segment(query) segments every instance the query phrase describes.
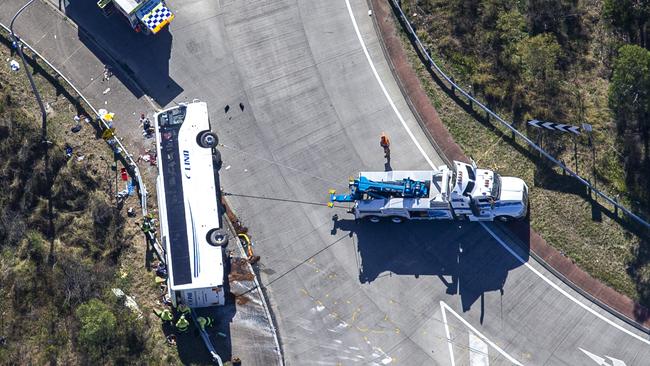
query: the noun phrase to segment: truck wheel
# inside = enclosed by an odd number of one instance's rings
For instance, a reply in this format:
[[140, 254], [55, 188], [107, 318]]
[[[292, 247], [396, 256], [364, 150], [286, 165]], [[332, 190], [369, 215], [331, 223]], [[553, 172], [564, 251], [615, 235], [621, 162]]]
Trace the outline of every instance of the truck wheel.
[[365, 217], [369, 222], [374, 223], [379, 223], [381, 221], [380, 217], [376, 216], [372, 215], [374, 216], [369, 216]]
[[512, 220], [512, 217], [508, 216], [498, 216], [495, 218], [499, 221], [504, 222], [508, 222]]
[[397, 224], [404, 222], [404, 218], [399, 216], [393, 216], [389, 219], [394, 223], [399, 223]]
[[217, 135], [210, 131], [203, 131], [198, 135], [197, 139], [200, 146], [206, 148], [213, 148], [217, 146], [218, 144], [218, 140]]
[[208, 232], [207, 237], [209, 245], [224, 247], [228, 244], [228, 235], [224, 230], [218, 229], [212, 229], [212, 230]]

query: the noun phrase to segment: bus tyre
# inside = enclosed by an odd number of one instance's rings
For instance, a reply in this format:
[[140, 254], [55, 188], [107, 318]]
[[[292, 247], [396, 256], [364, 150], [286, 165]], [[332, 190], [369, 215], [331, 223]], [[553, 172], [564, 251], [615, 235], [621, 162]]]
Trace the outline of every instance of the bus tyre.
[[217, 135], [212, 132], [208, 131], [202, 131], [198, 136], [198, 142], [201, 147], [208, 148], [213, 148], [217, 146], [218, 144], [218, 140]]
[[397, 224], [404, 222], [404, 218], [399, 216], [393, 216], [389, 219], [394, 223], [399, 223]]
[[222, 163], [221, 154], [219, 150], [215, 149], [213, 152], [212, 156], [213, 162], [213, 167], [215, 170], [219, 170], [221, 167]]
[[227, 233], [223, 230], [219, 229], [212, 229], [208, 234], [208, 241], [210, 245], [224, 247], [228, 244], [228, 237]]
[[379, 223], [380, 221], [380, 217], [376, 216], [372, 215], [374, 216], [367, 216], [366, 219], [367, 220], [372, 223]]
[[508, 216], [497, 216], [496, 219], [501, 222], [507, 222], [512, 221], [512, 217]]

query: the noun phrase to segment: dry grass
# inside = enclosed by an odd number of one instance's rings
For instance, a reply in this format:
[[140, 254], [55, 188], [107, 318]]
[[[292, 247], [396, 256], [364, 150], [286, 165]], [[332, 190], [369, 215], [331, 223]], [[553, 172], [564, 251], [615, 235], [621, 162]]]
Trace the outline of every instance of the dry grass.
[[[589, 273], [617, 290], [650, 307], [650, 262], [646, 255], [638, 254], [642, 239], [629, 229], [626, 220], [613, 214], [609, 215], [609, 207], [602, 210], [602, 221], [593, 221], [592, 216], [593, 204], [586, 192], [572, 180], [563, 176], [561, 171], [544, 167], [539, 158], [520, 142], [512, 142], [509, 133], [494, 121], [486, 123], [483, 118], [476, 119], [457, 104], [435, 83], [413, 50], [406, 36], [402, 34], [403, 44], [408, 53], [411, 64], [416, 71], [429, 97], [450, 133], [466, 154], [474, 157], [478, 165], [497, 170], [501, 174], [521, 177], [530, 186], [531, 226], [551, 244]], [[576, 82], [584, 87], [584, 98], [588, 113], [587, 117], [597, 131], [595, 136], [597, 153], [598, 186], [609, 192], [620, 192], [625, 190], [623, 171], [612, 156], [615, 154], [612, 126], [602, 121], [609, 121], [606, 98], [607, 90], [606, 80], [583, 74]], [[571, 168], [576, 168], [573, 159], [573, 141], [566, 137], [553, 136], [555, 149]], [[579, 141], [578, 156], [578, 171], [592, 180], [590, 148], [584, 146], [586, 141]], [[445, 70], [453, 69], [442, 61]], [[506, 119], [511, 117], [504, 113]]]
[[[3, 320], [0, 324], [0, 335], [7, 336], [7, 345], [0, 348], [0, 364], [45, 364], [54, 360], [60, 364], [81, 364], [87, 361], [74, 340], [77, 330], [76, 319], [72, 312], [77, 302], [94, 296], [111, 301], [110, 287], [119, 287], [136, 298], [146, 317], [138, 322], [146, 347], [130, 359], [149, 364], [180, 364], [176, 350], [165, 346], [159, 320], [151, 315], [160, 293], [154, 282], [154, 273], [145, 267], [146, 247], [135, 218], [127, 218], [115, 209], [114, 195], [117, 175], [121, 166], [118, 161], [116, 170], [111, 168], [113, 161], [112, 151], [89, 124], [82, 122], [82, 130], [76, 134], [70, 130], [75, 124], [73, 118], [83, 106], [74, 103], [73, 92], [50, 77], [37, 73], [34, 78], [44, 101], [48, 106], [48, 139], [55, 143], [50, 149], [50, 164], [53, 173], [52, 196], [55, 232], [53, 246], [56, 262], [53, 268], [46, 264], [51, 244], [45, 237], [47, 225], [47, 203], [42, 150], [38, 149], [40, 134], [40, 113], [23, 69], [13, 73], [8, 67], [7, 58], [20, 59], [4, 46], [0, 46], [0, 126], [10, 127], [10, 137], [0, 137], [0, 151], [4, 158], [0, 165], [0, 180], [8, 183], [0, 198], [0, 221], [11, 228], [11, 236], [0, 245], [0, 304]], [[66, 143], [74, 148], [74, 156], [68, 160], [63, 156]], [[130, 197], [123, 207], [138, 207], [138, 197]], [[117, 190], [124, 189], [124, 182], [119, 180]], [[85, 282], [90, 282], [87, 287], [75, 286]]]

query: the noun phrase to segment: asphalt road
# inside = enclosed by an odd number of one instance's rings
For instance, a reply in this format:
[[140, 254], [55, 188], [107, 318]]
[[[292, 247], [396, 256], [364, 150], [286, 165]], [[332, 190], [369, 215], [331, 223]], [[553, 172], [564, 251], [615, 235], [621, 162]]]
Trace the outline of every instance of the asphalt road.
[[[258, 254], [262, 256], [261, 281], [269, 296], [287, 365], [387, 364], [394, 365], [490, 365], [510, 364], [545, 365], [597, 365], [600, 356], [612, 365], [617, 359], [627, 365], [645, 365], [650, 359], [650, 343], [648, 337], [616, 319], [571, 290], [529, 258], [526, 243], [518, 242], [501, 226], [450, 222], [371, 225], [356, 222], [343, 210], [324, 207], [328, 188], [345, 190], [348, 177], [362, 170], [382, 170], [386, 168], [378, 136], [383, 131], [391, 135], [392, 169], [428, 169], [427, 156], [435, 165], [442, 164], [409, 110], [387, 66], [364, 1], [351, 0], [351, 8], [363, 42], [359, 40], [345, 0], [189, 0], [170, 3], [177, 16], [169, 31], [154, 39], [135, 34], [116, 16], [105, 20], [93, 13], [93, 2], [71, 0], [65, 12], [129, 71], [143, 90], [161, 105], [198, 98], [209, 103], [212, 121], [223, 145], [222, 185], [241, 220], [251, 229]], [[363, 43], [376, 70], [376, 76], [363, 50]]]

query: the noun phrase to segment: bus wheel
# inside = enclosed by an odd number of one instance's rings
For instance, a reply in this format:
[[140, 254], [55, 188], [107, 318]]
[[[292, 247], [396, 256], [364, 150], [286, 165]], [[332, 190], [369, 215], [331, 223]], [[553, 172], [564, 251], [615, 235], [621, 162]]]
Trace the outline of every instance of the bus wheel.
[[221, 154], [219, 150], [215, 149], [213, 152], [212, 156], [213, 162], [213, 167], [215, 170], [219, 170], [221, 167], [222, 163]]
[[404, 220], [404, 218], [399, 216], [393, 216], [389, 219], [394, 223], [402, 223]]
[[508, 222], [512, 220], [512, 217], [508, 216], [498, 216], [495, 218], [499, 221], [504, 222]]
[[374, 223], [379, 223], [380, 221], [380, 217], [376, 216], [367, 216], [366, 218], [369, 222]]
[[210, 245], [224, 247], [228, 244], [228, 236], [226, 232], [220, 229], [213, 229], [207, 233], [207, 238]]
[[198, 136], [198, 142], [201, 147], [208, 148], [213, 148], [217, 146], [218, 144], [218, 140], [217, 135], [212, 132], [208, 131], [202, 131]]

